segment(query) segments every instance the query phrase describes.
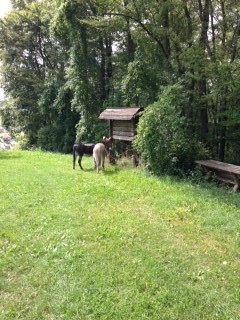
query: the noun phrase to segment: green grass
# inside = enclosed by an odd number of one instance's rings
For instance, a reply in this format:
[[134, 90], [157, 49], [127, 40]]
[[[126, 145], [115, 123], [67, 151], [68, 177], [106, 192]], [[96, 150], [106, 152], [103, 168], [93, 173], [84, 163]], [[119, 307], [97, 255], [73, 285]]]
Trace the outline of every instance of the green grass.
[[93, 170], [92, 158], [83, 158], [84, 173], [78, 169], [72, 171], [72, 160], [70, 155], [51, 154], [38, 151], [30, 152], [19, 151], [7, 152], [0, 152], [0, 319], [57, 319], [127, 319], [171, 319], [240, 319], [240, 195], [225, 188], [209, 184], [193, 184], [187, 181], [173, 179], [168, 177], [157, 178], [149, 176], [141, 169], [134, 169], [129, 166], [111, 166], [106, 163], [106, 172], [97, 174]]

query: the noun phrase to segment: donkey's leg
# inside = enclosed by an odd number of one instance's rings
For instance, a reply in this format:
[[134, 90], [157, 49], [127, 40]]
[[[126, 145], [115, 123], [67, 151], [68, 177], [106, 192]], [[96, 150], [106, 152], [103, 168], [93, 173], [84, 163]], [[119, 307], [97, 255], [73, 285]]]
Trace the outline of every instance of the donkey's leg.
[[103, 155], [102, 160], [102, 169], [103, 173], [105, 169], [104, 163], [105, 165], [105, 159]]
[[99, 173], [99, 165], [100, 167], [99, 159], [97, 159], [95, 160], [96, 168], [96, 172]]
[[97, 173], [99, 172], [99, 151], [97, 150], [93, 150], [94, 167]]
[[95, 158], [94, 159], [94, 170], [96, 170], [97, 164]]
[[99, 158], [95, 159], [95, 168], [97, 173], [99, 173], [99, 167], [100, 163], [99, 165], [99, 159], [97, 159]]

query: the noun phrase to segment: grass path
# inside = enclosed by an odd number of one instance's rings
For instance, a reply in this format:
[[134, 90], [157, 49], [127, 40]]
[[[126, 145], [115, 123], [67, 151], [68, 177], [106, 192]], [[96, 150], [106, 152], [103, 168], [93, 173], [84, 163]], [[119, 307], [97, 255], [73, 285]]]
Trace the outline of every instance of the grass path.
[[127, 319], [167, 319], [240, 319], [240, 194], [209, 184], [198, 185], [172, 179], [168, 177], [158, 178], [148, 176], [140, 169], [133, 169], [129, 167], [106, 165], [106, 174], [97, 174], [92, 170], [92, 158], [83, 158], [84, 172], [72, 169], [71, 156], [39, 152], [16, 151], [12, 152], [0, 152], [0, 319], [66, 319]]

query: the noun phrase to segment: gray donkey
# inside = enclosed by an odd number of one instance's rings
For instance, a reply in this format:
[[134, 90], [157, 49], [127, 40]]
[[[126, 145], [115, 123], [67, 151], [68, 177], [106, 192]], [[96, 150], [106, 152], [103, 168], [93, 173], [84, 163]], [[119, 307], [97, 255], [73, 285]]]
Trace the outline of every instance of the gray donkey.
[[107, 151], [111, 149], [110, 143], [111, 139], [111, 137], [109, 138], [103, 137], [103, 141], [102, 143], [98, 143], [94, 146], [93, 151], [93, 155], [95, 168], [97, 173], [99, 173], [99, 168], [102, 167], [102, 171], [104, 172], [104, 166], [105, 158]]

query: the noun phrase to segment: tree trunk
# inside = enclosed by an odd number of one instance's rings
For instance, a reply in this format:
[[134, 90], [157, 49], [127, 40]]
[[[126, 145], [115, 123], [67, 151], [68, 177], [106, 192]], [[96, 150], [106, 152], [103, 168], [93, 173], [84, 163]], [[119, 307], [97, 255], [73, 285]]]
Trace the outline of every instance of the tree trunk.
[[[199, 8], [201, 24], [200, 45], [201, 49], [202, 47], [204, 54], [207, 48], [209, 48], [208, 41], [208, 30], [209, 24], [210, 4], [210, 0], [205, 0], [205, 4], [203, 8], [202, 1], [198, 0], [199, 4]], [[207, 140], [208, 128], [208, 118], [207, 105], [205, 101], [201, 101], [200, 104], [200, 109], [201, 133], [204, 142], [208, 141]], [[205, 77], [200, 80], [199, 79], [199, 84], [198, 86], [199, 90], [200, 98], [206, 96], [207, 89], [207, 85]]]
[[225, 126], [221, 126], [220, 131], [219, 148], [219, 152], [218, 156], [220, 161], [224, 161], [225, 154], [226, 138], [226, 128]]

